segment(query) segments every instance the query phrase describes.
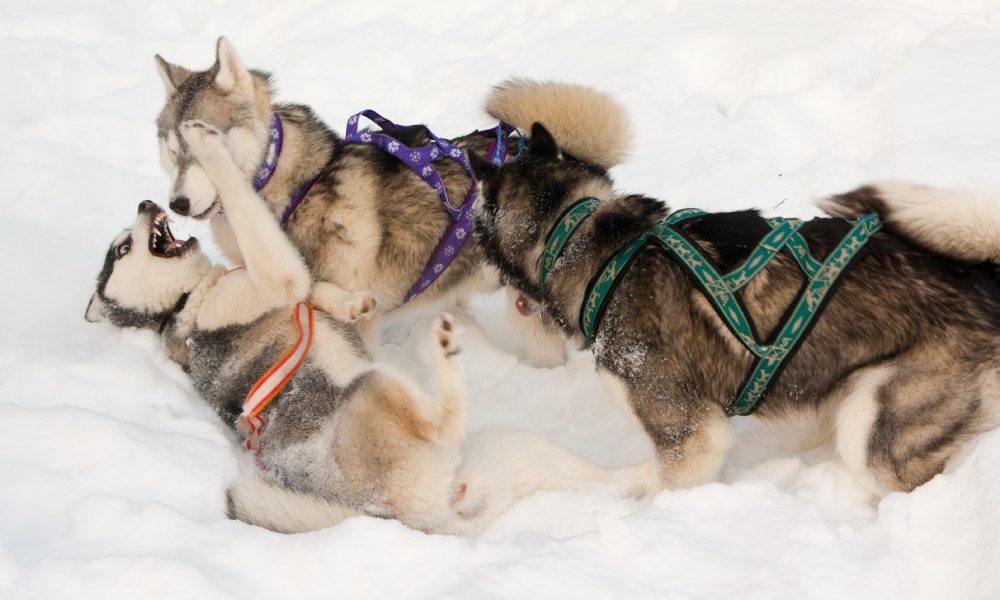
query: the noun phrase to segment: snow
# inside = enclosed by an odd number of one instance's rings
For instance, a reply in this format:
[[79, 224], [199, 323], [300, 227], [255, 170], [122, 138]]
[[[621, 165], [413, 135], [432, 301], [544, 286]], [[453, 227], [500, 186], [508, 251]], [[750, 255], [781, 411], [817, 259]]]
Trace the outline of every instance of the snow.
[[[454, 135], [490, 124], [478, 108], [489, 85], [514, 75], [585, 83], [613, 93], [629, 109], [635, 129], [632, 157], [614, 173], [620, 189], [663, 197], [673, 205], [720, 209], [758, 207], [771, 214], [812, 217], [814, 198], [881, 177], [986, 189], [1000, 188], [1000, 3], [986, 0], [641, 1], [385, 2], [128, 2], [7, 0], [0, 11], [0, 173], [3, 214], [0, 249], [6, 274], [0, 319], [0, 598], [189, 598], [286, 597], [607, 598], [998, 598], [1000, 592], [1000, 431], [984, 435], [949, 470], [910, 494], [892, 494], [873, 507], [825, 446], [804, 454], [785, 448], [785, 438], [742, 419], [721, 482], [634, 502], [601, 490], [540, 494], [519, 502], [478, 540], [426, 535], [391, 521], [360, 517], [323, 531], [287, 537], [224, 519], [223, 489], [238, 473], [252, 468], [233, 437], [196, 395], [183, 372], [164, 358], [153, 335], [88, 324], [81, 318], [107, 243], [131, 218], [140, 199], [164, 200], [168, 183], [160, 170], [153, 123], [164, 94], [151, 60], [154, 52], [185, 66], [208, 67], [217, 35], [228, 35], [247, 64], [275, 72], [281, 98], [310, 104], [336, 129], [361, 108], [372, 107], [399, 122], [428, 122], [439, 134]], [[487, 332], [466, 332], [471, 429], [504, 424], [538, 431], [607, 466], [641, 460], [649, 447], [634, 423], [603, 390], [586, 354], [575, 353], [564, 368], [534, 369], [519, 361], [494, 295], [473, 304]], [[430, 380], [416, 348], [428, 317], [393, 324], [381, 354], [425, 384]], [[190, 223], [181, 228], [207, 238], [208, 232]]]

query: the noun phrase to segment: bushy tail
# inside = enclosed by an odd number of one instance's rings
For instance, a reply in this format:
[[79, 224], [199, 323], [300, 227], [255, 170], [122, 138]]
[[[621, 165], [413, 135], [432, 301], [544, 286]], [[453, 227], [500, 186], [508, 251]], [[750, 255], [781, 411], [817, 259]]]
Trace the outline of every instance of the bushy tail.
[[485, 110], [493, 117], [510, 123], [522, 131], [530, 131], [533, 123], [539, 122], [551, 133], [561, 149], [577, 158], [596, 164], [606, 169], [622, 162], [626, 155], [630, 128], [624, 109], [608, 95], [591, 88], [579, 85], [514, 78], [495, 86], [486, 101]]
[[227, 512], [229, 517], [282, 533], [301, 533], [333, 526], [351, 517], [365, 514], [356, 509], [329, 501], [314, 495], [297, 492], [273, 483], [258, 475], [240, 478], [231, 485], [227, 492]]
[[866, 213], [877, 212], [884, 223], [886, 230], [930, 251], [958, 260], [973, 262], [989, 261], [1000, 264], [1000, 200], [984, 195], [951, 191], [927, 186], [896, 182], [883, 182], [862, 187], [847, 193], [834, 196], [820, 202], [820, 207], [831, 216], [853, 218]]

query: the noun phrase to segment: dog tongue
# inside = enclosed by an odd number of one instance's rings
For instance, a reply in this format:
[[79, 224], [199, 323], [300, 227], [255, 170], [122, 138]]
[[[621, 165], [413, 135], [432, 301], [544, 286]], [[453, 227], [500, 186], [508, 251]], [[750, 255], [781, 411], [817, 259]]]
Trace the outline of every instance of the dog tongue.
[[169, 252], [183, 248], [184, 243], [183, 241], [175, 240], [167, 244], [166, 249], [165, 247], [165, 252]]

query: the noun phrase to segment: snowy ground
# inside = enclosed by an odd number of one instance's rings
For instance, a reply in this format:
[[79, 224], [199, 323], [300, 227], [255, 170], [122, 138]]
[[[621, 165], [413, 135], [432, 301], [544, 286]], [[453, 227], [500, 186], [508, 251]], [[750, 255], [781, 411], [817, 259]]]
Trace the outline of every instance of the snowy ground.
[[[519, 503], [479, 540], [424, 535], [392, 522], [361, 517], [313, 534], [286, 537], [224, 519], [223, 488], [245, 465], [236, 441], [195, 395], [185, 375], [161, 356], [154, 336], [86, 324], [82, 317], [106, 244], [132, 217], [138, 200], [165, 198], [167, 183], [158, 164], [153, 121], [163, 99], [151, 55], [196, 68], [210, 64], [216, 36], [228, 34], [247, 64], [275, 72], [282, 98], [309, 103], [338, 130], [349, 113], [370, 106], [400, 122], [425, 121], [447, 136], [490, 124], [477, 108], [488, 86], [511, 74], [587, 83], [611, 92], [627, 106], [635, 123], [634, 156], [615, 173], [620, 188], [661, 196], [675, 205], [721, 209], [753, 206], [791, 216], [813, 216], [812, 199], [879, 177], [1000, 190], [1000, 1], [647, 1], [479, 3], [163, 2], [6, 0], [0, 8], [0, 166], [4, 279], [0, 334], [0, 598], [218, 598], [271, 597], [636, 598], [998, 598], [1000, 586], [1000, 432], [983, 436], [954, 468], [908, 495], [892, 494], [873, 508], [823, 449], [803, 455], [779, 449], [781, 440], [745, 421], [721, 482], [636, 503], [601, 492], [541, 494]], [[624, 464], [642, 457], [645, 441], [602, 391], [585, 354], [574, 355], [566, 367], [542, 371], [521, 364], [498, 316], [500, 298], [486, 298], [474, 308], [495, 339], [471, 331], [466, 343], [473, 429], [500, 422], [541, 431], [603, 464]], [[423, 379], [412, 322], [395, 325], [382, 352], [387, 359]]]

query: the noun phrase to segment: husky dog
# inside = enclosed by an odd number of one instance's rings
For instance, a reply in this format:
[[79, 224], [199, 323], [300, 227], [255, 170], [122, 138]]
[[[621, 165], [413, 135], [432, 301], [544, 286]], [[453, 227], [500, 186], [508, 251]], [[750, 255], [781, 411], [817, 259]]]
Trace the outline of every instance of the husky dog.
[[[180, 122], [196, 118], [224, 131], [229, 138], [234, 160], [248, 182], [266, 158], [269, 146], [269, 124], [273, 114], [279, 115], [285, 136], [274, 173], [259, 193], [275, 215], [282, 215], [295, 193], [314, 180], [303, 201], [286, 222], [286, 232], [301, 252], [317, 280], [333, 284], [324, 290], [329, 295], [340, 293], [340, 301], [347, 301], [346, 292], [371, 292], [379, 307], [362, 325], [362, 333], [371, 348], [376, 339], [377, 315], [401, 305], [451, 221], [436, 192], [401, 161], [368, 144], [339, 144], [339, 138], [305, 105], [274, 103], [270, 75], [245, 68], [228, 40], [219, 38], [215, 65], [206, 71], [191, 71], [156, 57], [157, 67], [166, 89], [167, 101], [156, 122], [163, 166], [172, 177], [171, 209], [178, 214], [210, 220], [213, 236], [227, 259], [237, 265], [243, 261], [209, 173], [193, 158], [178, 132]], [[410, 303], [416, 309], [454, 304], [473, 292], [490, 292], [498, 287], [496, 271], [485, 266], [476, 244], [467, 243], [440, 277]], [[565, 344], [558, 331], [542, 322], [543, 318], [523, 301], [519, 307], [525, 318], [510, 310], [511, 321], [519, 328], [531, 361], [542, 366], [565, 361]], [[535, 96], [520, 98], [522, 111], [570, 111], [577, 100], [568, 86], [543, 90]], [[449, 197], [462, 199], [472, 183], [464, 170], [451, 160], [439, 159], [434, 163], [442, 177]], [[469, 135], [454, 141], [471, 155], [486, 155], [491, 139], [480, 135]], [[426, 128], [416, 127], [392, 134], [411, 148], [429, 143]], [[601, 135], [583, 122], [565, 132], [567, 138]]]
[[[952, 198], [923, 190], [898, 186], [866, 188], [832, 199], [827, 205], [834, 215], [857, 215], [873, 208], [887, 216], [887, 230], [875, 234], [847, 272], [808, 336], [771, 387], [755, 415], [767, 421], [814, 423], [820, 441], [832, 436], [839, 458], [878, 495], [893, 490], [911, 490], [938, 473], [963, 442], [998, 423], [1000, 404], [1000, 294], [994, 265], [971, 262], [1000, 260], [1000, 219], [995, 206], [962, 203], [979, 209], [964, 216]], [[754, 357], [740, 344], [680, 263], [658, 247], [648, 245], [617, 278], [592, 347], [598, 369], [613, 391], [629, 405], [654, 443], [664, 486], [677, 487], [698, 485], [716, 478], [731, 440], [728, 411]], [[531, 128], [529, 152], [517, 161], [497, 168], [478, 162], [483, 189], [476, 224], [486, 257], [501, 270], [501, 278], [541, 304], [573, 343], [587, 344], [576, 323], [588, 284], [612, 254], [668, 215], [666, 204], [649, 197], [615, 194], [606, 170], [592, 159], [604, 152], [600, 143], [562, 151], [543, 123]], [[771, 227], [755, 210], [692, 217], [674, 225], [725, 272], [739, 266]], [[774, 331], [805, 280], [793, 256], [780, 252], [742, 292], [742, 304], [759, 331]], [[540, 261], [550, 232], [567, 207], [584, 197], [597, 198], [596, 211], [569, 237], [543, 288], [539, 283]], [[843, 218], [823, 218], [805, 223], [799, 231], [817, 256], [825, 256], [851, 227]], [[510, 92], [502, 86], [496, 96]]]
[[[349, 516], [363, 514], [397, 518], [407, 525], [429, 531], [475, 534], [511, 502], [535, 491], [565, 488], [588, 482], [605, 483], [637, 496], [645, 493], [656, 476], [652, 464], [610, 471], [591, 465], [544, 439], [524, 432], [482, 434], [467, 445], [468, 461], [461, 461], [466, 412], [457, 326], [451, 317], [441, 316], [434, 323], [431, 353], [439, 394], [430, 397], [386, 367], [374, 364], [353, 327], [343, 321], [359, 319], [372, 310], [371, 296], [361, 294], [317, 307], [313, 342], [301, 365], [264, 414], [267, 422], [259, 440], [257, 461], [263, 474], [237, 482], [229, 492], [230, 516], [286, 533], [332, 525]], [[108, 251], [86, 314], [89, 321], [107, 320], [117, 326], [153, 329], [163, 336], [171, 356], [191, 373], [197, 389], [227, 423], [233, 424], [240, 414], [244, 396], [296, 340], [296, 325], [291, 318], [297, 304], [306, 301], [313, 285], [305, 262], [243, 176], [224, 134], [201, 121], [186, 121], [179, 126], [180, 140], [209, 175], [243, 258], [243, 266], [229, 271], [209, 263], [194, 238], [181, 242], [171, 234], [165, 213], [153, 202], [142, 201], [134, 225], [117, 236]]]

